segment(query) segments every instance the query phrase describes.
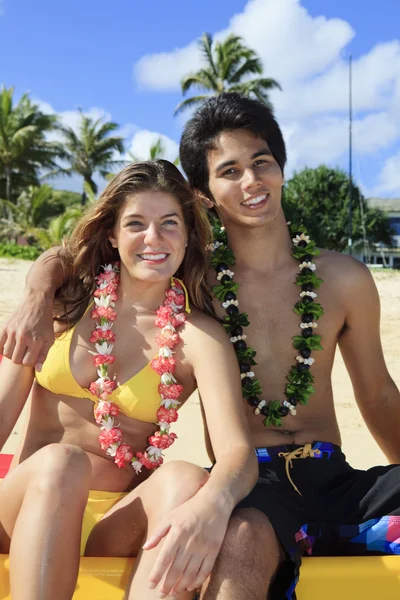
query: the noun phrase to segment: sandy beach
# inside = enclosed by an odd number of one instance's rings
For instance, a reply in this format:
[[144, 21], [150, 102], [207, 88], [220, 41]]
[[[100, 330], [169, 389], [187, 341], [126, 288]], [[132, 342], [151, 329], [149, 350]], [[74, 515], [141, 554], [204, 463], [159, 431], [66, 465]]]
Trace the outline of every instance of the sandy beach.
[[[343, 449], [350, 463], [356, 468], [366, 468], [378, 464], [386, 464], [386, 459], [373, 439], [363, 421], [355, 401], [351, 383], [339, 351], [336, 356], [333, 374], [333, 383], [336, 409], [343, 440]], [[400, 272], [382, 271], [377, 270], [373, 274], [381, 299], [382, 314], [381, 327], [383, 348], [389, 372], [400, 388]], [[182, 458], [204, 466], [209, 464], [203, 441], [203, 431], [198, 397], [195, 393], [180, 412], [180, 417], [175, 429], [179, 437], [176, 443], [168, 451], [168, 460]], [[28, 261], [5, 259], [0, 257], [0, 269], [2, 281], [0, 296], [0, 323], [3, 323], [20, 302], [25, 277], [31, 265]], [[23, 412], [2, 452], [12, 453], [16, 447], [25, 416]]]

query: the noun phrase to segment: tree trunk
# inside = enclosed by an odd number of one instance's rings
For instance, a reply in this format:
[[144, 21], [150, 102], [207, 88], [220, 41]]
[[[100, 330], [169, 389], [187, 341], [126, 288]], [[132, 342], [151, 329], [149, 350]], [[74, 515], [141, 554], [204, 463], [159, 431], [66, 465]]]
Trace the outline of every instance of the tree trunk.
[[[92, 191], [94, 195], [96, 195], [98, 188], [96, 184], [93, 180], [91, 175], [86, 175], [88, 176], [84, 176], [84, 182], [85, 182], [87, 186], [89, 186]], [[85, 190], [85, 188], [82, 193], [81, 200], [81, 206], [85, 206], [87, 199], [87, 194]]]
[[92, 178], [93, 177], [89, 177], [88, 180], [88, 182], [92, 190], [95, 197], [98, 191], [98, 187]]
[[10, 167], [5, 167], [6, 183], [6, 197], [9, 202], [12, 202], [12, 181], [11, 183], [12, 172]]

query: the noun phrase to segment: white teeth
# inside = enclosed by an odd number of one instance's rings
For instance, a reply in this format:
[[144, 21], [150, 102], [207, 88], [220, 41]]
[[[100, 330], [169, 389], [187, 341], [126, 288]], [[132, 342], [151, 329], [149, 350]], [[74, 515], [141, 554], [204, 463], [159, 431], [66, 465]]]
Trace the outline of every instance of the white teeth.
[[266, 194], [250, 199], [247, 201], [240, 203], [243, 205], [255, 205], [266, 199]]
[[145, 260], [161, 260], [166, 258], [167, 256], [167, 254], [162, 253], [158, 254], [144, 254], [138, 255]]

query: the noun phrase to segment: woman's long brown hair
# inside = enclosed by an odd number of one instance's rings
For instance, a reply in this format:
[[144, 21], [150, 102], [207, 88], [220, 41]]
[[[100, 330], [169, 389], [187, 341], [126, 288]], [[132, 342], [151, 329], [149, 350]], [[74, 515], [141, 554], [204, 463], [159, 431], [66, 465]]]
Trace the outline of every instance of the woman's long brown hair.
[[140, 192], [152, 190], [165, 192], [174, 196], [181, 206], [188, 238], [188, 244], [184, 259], [176, 274], [186, 285], [191, 303], [200, 310], [215, 317], [210, 294], [206, 282], [207, 259], [206, 246], [211, 242], [212, 236], [210, 226], [205, 211], [179, 170], [171, 163], [165, 160], [157, 160], [132, 163], [126, 167], [111, 180], [87, 214], [80, 219], [69, 240], [64, 243], [60, 256], [68, 280], [57, 294], [57, 303], [64, 307], [64, 312], [56, 317], [57, 321], [66, 322], [70, 327], [81, 318], [95, 289], [95, 279], [102, 265], [119, 260], [118, 250], [112, 247], [108, 237], [113, 233], [118, 216], [128, 197]]

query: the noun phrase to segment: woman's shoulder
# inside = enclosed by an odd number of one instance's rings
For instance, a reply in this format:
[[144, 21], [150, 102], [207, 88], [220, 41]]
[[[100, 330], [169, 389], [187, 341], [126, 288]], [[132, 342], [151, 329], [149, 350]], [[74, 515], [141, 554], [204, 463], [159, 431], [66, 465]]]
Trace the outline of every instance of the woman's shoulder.
[[194, 376], [198, 382], [199, 373], [206, 372], [208, 377], [211, 368], [224, 368], [230, 366], [229, 374], [235, 377], [238, 365], [232, 344], [221, 322], [197, 310], [193, 310], [186, 322], [184, 330], [182, 333], [183, 351], [188, 363], [194, 370]]
[[208, 338], [222, 342], [229, 342], [228, 337], [221, 323], [217, 318], [213, 318], [194, 308], [193, 308], [188, 316], [185, 326], [185, 330], [182, 336], [188, 339], [200, 340], [200, 338], [204, 341]]

